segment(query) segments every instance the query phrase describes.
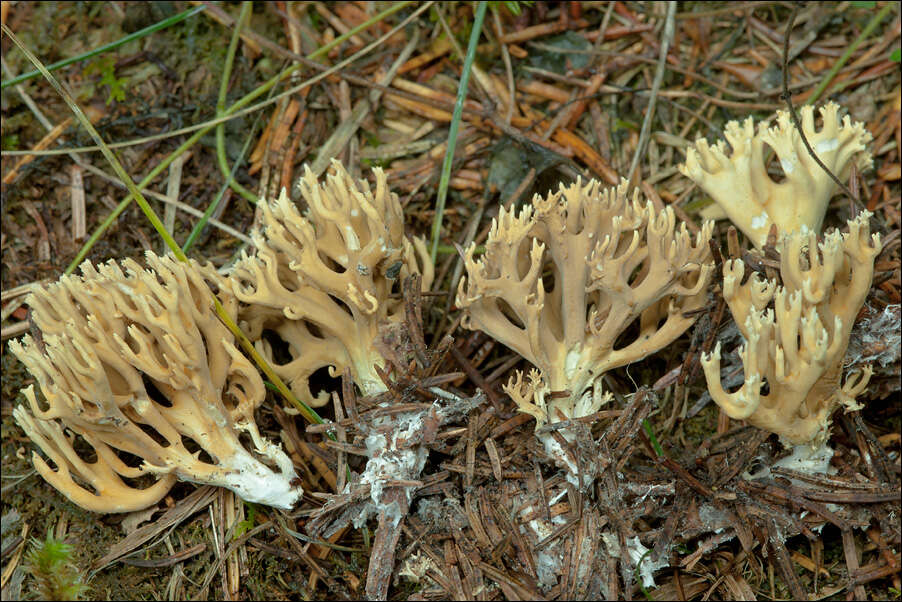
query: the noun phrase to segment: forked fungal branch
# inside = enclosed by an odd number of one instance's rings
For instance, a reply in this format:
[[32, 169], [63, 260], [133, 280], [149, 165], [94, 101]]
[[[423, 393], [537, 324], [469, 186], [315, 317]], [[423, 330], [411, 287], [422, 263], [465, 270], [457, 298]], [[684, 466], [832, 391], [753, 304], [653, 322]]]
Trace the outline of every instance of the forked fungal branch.
[[[522, 373], [515, 374], [504, 388], [521, 410], [536, 417], [538, 426], [595, 413], [606, 400], [597, 381], [606, 371], [642, 359], [671, 343], [694, 322], [693, 312], [705, 305], [706, 289], [713, 266], [708, 245], [714, 223], [705, 223], [694, 240], [683, 223], [677, 229], [673, 209], [656, 210], [650, 201], [641, 204], [638, 191], [628, 195], [626, 181], [616, 188], [604, 188], [597, 180], [583, 184], [578, 181], [544, 197], [537, 196], [517, 214], [502, 208], [493, 223], [482, 258], [475, 258], [475, 244], [465, 254], [467, 277], [460, 281], [456, 303], [464, 312], [463, 326], [484, 331], [518, 353], [535, 366], [525, 382]], [[620, 341], [622, 334], [638, 320], [638, 333], [628, 342]]]
[[[15, 419], [56, 468], [35, 452], [31, 458], [42, 477], [79, 506], [93, 511], [111, 513], [139, 510], [160, 501], [177, 479], [226, 487], [245, 500], [288, 509], [299, 499], [303, 490], [293, 482], [296, 476], [291, 460], [279, 447], [260, 436], [253, 414], [265, 396], [264, 385], [254, 366], [236, 349], [233, 336], [213, 311], [210, 285], [217, 289], [221, 303], [234, 318], [238, 305], [213, 267], [147, 253], [148, 270], [129, 259], [95, 266], [88, 262], [81, 264], [82, 276], [66, 276], [29, 296], [32, 318], [41, 335], [37, 340], [29, 334], [9, 346], [36, 378], [44, 397], [39, 399], [32, 384], [23, 391], [28, 403], [14, 409]], [[248, 448], [239, 436], [244, 432], [251, 440]], [[261, 458], [277, 466], [274, 471]]]
[[[756, 130], [753, 118], [728, 122], [724, 131], [726, 142], [720, 140], [711, 146], [701, 137], [688, 149], [685, 164], [679, 166], [680, 171], [708, 193], [734, 224], [760, 249], [766, 242], [772, 224], [776, 224], [780, 236], [806, 228], [811, 231], [820, 232], [830, 198], [838, 191], [837, 183], [812, 159], [787, 111], [776, 111], [777, 124], [771, 128], [760, 122]], [[848, 114], [840, 121], [838, 104], [830, 102], [819, 109], [822, 120], [821, 128], [816, 130], [813, 106], [801, 107], [801, 125], [806, 138], [823, 163], [841, 180], [848, 178], [853, 162], [860, 171], [870, 166], [873, 160], [865, 145], [873, 138], [861, 122], [852, 123]], [[785, 176], [784, 182], [775, 182], [767, 173], [765, 157], [768, 147], [775, 153]]]
[[[422, 274], [422, 290], [428, 290], [433, 280], [433, 266], [422, 238], [405, 236], [402, 208], [398, 196], [389, 190], [383, 170], [374, 168], [375, 190], [365, 181], [354, 180], [339, 162], [333, 161], [334, 172], [321, 185], [308, 167], [299, 185], [309, 210], [303, 216], [284, 191], [276, 201], [261, 204], [263, 213], [262, 228], [251, 233], [257, 250], [254, 255], [245, 255], [235, 265], [230, 277], [232, 291], [244, 304], [239, 315], [245, 331], [301, 401], [316, 408], [330, 401], [327, 392], [312, 393], [309, 380], [313, 372], [326, 367], [333, 378], [341, 375], [347, 367], [363, 393], [369, 395], [386, 390], [374, 367], [385, 365], [376, 347], [379, 328], [403, 319], [403, 298], [392, 294], [396, 284], [414, 272]], [[264, 336], [265, 331], [273, 331], [288, 347], [290, 361], [280, 364], [275, 360], [271, 344]]]
[[833, 230], [820, 243], [814, 232], [804, 230], [785, 237], [780, 246], [782, 287], [755, 274], [743, 282], [745, 267], [740, 259], [724, 263], [724, 297], [746, 342], [740, 353], [746, 381], [739, 390], [728, 394], [721, 385], [719, 342], [712, 353], [701, 358], [711, 397], [728, 415], [777, 434], [787, 443], [820, 445], [827, 439], [831, 413], [841, 405], [849, 409], [861, 409], [854, 399], [866, 388], [871, 372], [870, 366], [857, 375], [847, 376], [845, 383], [840, 385], [843, 361], [854, 321], [870, 289], [875, 259], [881, 248], [880, 235], [869, 235], [869, 211], [848, 222], [848, 234]]

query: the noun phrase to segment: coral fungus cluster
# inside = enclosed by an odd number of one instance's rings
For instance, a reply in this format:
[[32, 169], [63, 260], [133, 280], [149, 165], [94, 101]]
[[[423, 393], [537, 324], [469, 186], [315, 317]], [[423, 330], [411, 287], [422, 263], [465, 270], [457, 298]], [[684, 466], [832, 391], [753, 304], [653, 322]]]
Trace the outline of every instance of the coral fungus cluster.
[[[218, 289], [222, 305], [235, 316], [238, 301], [222, 289], [223, 281], [212, 267], [147, 253], [148, 270], [131, 260], [94, 267], [87, 261], [82, 266], [82, 276], [67, 276], [30, 296], [31, 317], [41, 334], [39, 340], [27, 335], [10, 347], [36, 377], [44, 398], [39, 401], [31, 385], [23, 391], [29, 405], [15, 408], [15, 419], [55, 465], [55, 470], [39, 455], [33, 454], [34, 466], [45, 479], [79, 506], [98, 512], [126, 512], [144, 508], [161, 500], [177, 479], [227, 487], [246, 500], [290, 509], [303, 492], [293, 482], [296, 476], [290, 459], [279, 447], [260, 436], [253, 414], [265, 396], [263, 382], [253, 365], [235, 348], [233, 336], [213, 312], [210, 285]], [[240, 442], [239, 433], [247, 433], [253, 442], [250, 451]], [[82, 442], [93, 449], [94, 461], [85, 458]], [[260, 459], [265, 458], [279, 468], [276, 472]]]
[[[10, 345], [35, 377], [43, 395], [25, 388], [26, 404], [14, 410], [17, 421], [50, 461], [35, 453], [34, 464], [44, 478], [78, 505], [99, 512], [126, 512], [157, 503], [177, 479], [224, 486], [247, 500], [290, 509], [302, 495], [290, 458], [259, 434], [253, 415], [266, 394], [261, 378], [212, 309], [214, 295], [303, 403], [321, 407], [331, 398], [329, 391], [314, 391], [314, 373], [349, 374], [365, 397], [384, 393], [389, 379], [378, 342], [381, 331], [400, 324], [405, 314], [399, 281], [417, 274], [423, 291], [432, 287], [433, 266], [422, 240], [405, 236], [402, 206], [381, 170], [373, 170], [374, 185], [353, 179], [337, 162], [323, 184], [308, 170], [300, 182], [304, 214], [285, 195], [262, 205], [262, 224], [252, 235], [256, 252], [243, 255], [226, 277], [210, 266], [147, 254], [147, 270], [130, 260], [82, 266], [82, 276], [66, 276], [29, 297], [32, 319], [40, 334]], [[639, 361], [669, 345], [688, 329], [708, 302], [714, 263], [710, 249], [714, 222], [705, 222], [693, 237], [669, 207], [659, 209], [623, 184], [612, 188], [578, 180], [517, 210], [501, 208], [479, 258], [474, 244], [464, 253], [465, 270], [455, 297], [466, 327], [482, 330], [536, 367], [526, 376], [516, 371], [504, 388], [519, 410], [534, 416], [547, 453], [572, 474], [576, 469], [547, 425], [590, 418], [609, 398], [599, 383], [604, 372]], [[839, 383], [850, 330], [870, 288], [880, 237], [869, 235], [868, 212], [848, 221], [848, 232], [819, 235], [826, 207], [836, 185], [809, 156], [787, 115], [779, 114], [773, 129], [733, 121], [725, 128], [728, 145], [696, 142], [681, 170], [707, 191], [757, 248], [776, 227], [781, 283], [749, 274], [744, 262], [735, 258], [723, 264], [723, 295], [747, 344], [741, 352], [745, 384], [730, 394], [721, 387], [720, 344], [702, 362], [712, 396], [728, 415], [778, 434], [789, 444], [823, 443], [834, 408], [853, 405], [867, 383], [868, 369]], [[816, 131], [812, 109], [802, 110], [803, 131], [824, 164], [842, 178], [853, 164], [869, 165], [864, 127], [838, 118], [836, 105], [821, 108], [823, 126]], [[396, 435], [381, 433], [383, 445], [372, 444], [369, 478], [378, 492], [374, 469], [399, 449]], [[786, 180], [777, 184], [767, 175], [764, 158], [768, 146], [776, 153]], [[423, 466], [426, 450], [412, 449], [417, 467], [401, 480], [413, 481]]]
[[[677, 228], [672, 208], [657, 212], [650, 201], [641, 204], [637, 191], [629, 195], [626, 182], [615, 188], [605, 189], [596, 180], [583, 185], [579, 181], [543, 198], [537, 197], [517, 215], [502, 209], [492, 226], [483, 256], [477, 260], [472, 245], [465, 256], [468, 279], [460, 281], [456, 304], [464, 310], [464, 326], [481, 329], [519, 353], [536, 367], [525, 382], [521, 373], [513, 375], [505, 388], [520, 410], [536, 417], [538, 428], [547, 423], [583, 417], [598, 411], [606, 398], [597, 382], [604, 372], [637, 361], [670, 344], [694, 322], [693, 312], [705, 304], [706, 288], [713, 267], [707, 242], [714, 224], [707, 222], [693, 241], [684, 224]], [[638, 330], [628, 343], [617, 345], [622, 334], [638, 320]], [[549, 450], [556, 448], [553, 437], [544, 437]], [[562, 457], [562, 449], [551, 453]]]
[[[856, 410], [855, 398], [867, 385], [870, 367], [857, 377], [850, 377], [840, 386], [842, 365], [853, 324], [870, 288], [875, 257], [881, 248], [879, 235], [869, 236], [868, 211], [848, 222], [849, 232], [844, 234], [834, 230], [820, 244], [812, 231], [784, 237], [781, 245], [780, 270], [783, 286], [754, 274], [745, 279], [745, 264], [738, 259], [725, 262], [723, 295], [746, 342], [741, 353], [745, 376], [744, 385], [734, 393], [726, 393], [720, 384], [720, 343], [702, 361], [711, 396], [729, 416], [773, 432], [792, 444], [825, 441], [831, 413], [840, 405]], [[761, 391], [766, 382], [768, 393]]]
[[373, 192], [365, 181], [354, 181], [340, 163], [334, 162], [335, 171], [321, 186], [308, 168], [299, 185], [309, 210], [303, 216], [284, 193], [273, 203], [260, 203], [263, 211], [262, 229], [252, 233], [257, 253], [243, 256], [234, 267], [229, 281], [236, 296], [247, 306], [240, 316], [251, 339], [258, 341], [271, 364], [274, 360], [270, 343], [261, 336], [269, 329], [288, 345], [291, 361], [274, 369], [288, 383], [301, 401], [317, 408], [329, 400], [328, 392], [311, 393], [309, 383], [310, 374], [326, 366], [334, 377], [350, 369], [354, 380], [367, 395], [386, 390], [374, 368], [385, 364], [375, 347], [379, 326], [398, 322], [403, 315], [403, 300], [389, 297], [394, 285], [413, 273], [422, 274], [422, 286], [425, 291], [431, 286], [433, 269], [422, 238], [406, 238], [399, 197], [390, 191], [382, 169], [373, 170], [377, 186]]
[[[779, 232], [787, 234], [805, 227], [814, 232], [820, 232], [829, 200], [839, 189], [827, 172], [811, 157], [787, 111], [777, 111], [777, 126], [769, 127], [759, 123], [757, 133], [751, 116], [743, 122], [729, 121], [725, 128], [725, 138], [732, 150], [728, 156], [725, 141], [719, 141], [712, 146], [700, 138], [687, 152], [686, 162], [679, 170], [707, 192], [733, 223], [759, 249], [764, 245], [772, 225], [776, 225]], [[871, 154], [865, 150], [871, 136], [862, 123], [852, 123], [848, 115], [839, 120], [839, 106], [831, 102], [821, 107], [822, 128], [815, 130], [814, 107], [807, 105], [801, 108], [801, 125], [806, 138], [823, 165], [841, 179], [847, 179], [853, 164], [861, 171], [872, 164]], [[768, 174], [765, 159], [768, 149], [775, 153], [785, 179], [778, 183]]]

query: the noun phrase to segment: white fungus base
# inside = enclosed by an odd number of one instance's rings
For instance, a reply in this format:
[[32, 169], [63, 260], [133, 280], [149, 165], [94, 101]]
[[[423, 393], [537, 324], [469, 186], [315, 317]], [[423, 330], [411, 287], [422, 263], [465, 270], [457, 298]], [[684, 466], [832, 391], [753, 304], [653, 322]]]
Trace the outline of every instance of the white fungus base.
[[286, 510], [291, 509], [303, 493], [301, 487], [291, 483], [296, 477], [290, 460], [279, 447], [273, 446], [269, 449], [264, 451], [265, 455], [275, 461], [283, 471], [276, 473], [243, 449], [239, 449], [230, 457], [225, 459], [218, 467], [223, 471], [221, 477], [203, 481], [203, 482], [228, 488], [246, 502], [258, 503]]
[[[584, 491], [594, 484], [596, 468], [594, 462], [584, 463], [582, 467], [582, 484], [580, 481], [578, 468], [571, 456], [550, 433], [538, 433], [537, 436], [543, 444], [546, 454], [551, 457], [555, 464], [564, 470], [566, 480], [575, 487]], [[573, 435], [562, 429], [560, 432], [568, 442], [573, 439]]]
[[[650, 550], [641, 543], [637, 536], [626, 539], [626, 546], [629, 559], [634, 567], [638, 565], [638, 570], [644, 589], [656, 587], [654, 579], [654, 572], [661, 569], [666, 568], [670, 565], [667, 554], [663, 554], [657, 561], [652, 561]], [[605, 532], [601, 535], [609, 555], [616, 558], [621, 558], [621, 548], [616, 534], [609, 532]]]
[[792, 446], [790, 455], [776, 462], [774, 466], [808, 474], [832, 474], [837, 471], [829, 464], [834, 452], [825, 441], [815, 447], [808, 444], [804, 444]]
[[[536, 552], [536, 572], [538, 579], [538, 585], [543, 588], [549, 588], [557, 584], [563, 564], [563, 558], [559, 546], [552, 544], [543, 547]], [[521, 532], [527, 535], [527, 527], [537, 543], [548, 537], [560, 526], [567, 522], [567, 518], [563, 515], [553, 516], [550, 521], [541, 516], [531, 519], [525, 524], [520, 525]], [[552, 506], [568, 493], [564, 489], [548, 501], [548, 505]], [[537, 511], [533, 505], [528, 505], [520, 510], [520, 516], [527, 516]]]
[[[423, 419], [426, 412], [418, 411], [397, 419], [397, 427], [389, 434], [370, 434], [365, 441], [369, 459], [360, 480], [360, 484], [370, 484], [370, 493], [372, 504], [368, 504], [352, 522], [356, 528], [361, 528], [372, 514], [384, 511], [395, 527], [405, 514], [397, 502], [385, 503], [383, 499], [383, 493], [386, 482], [413, 480], [417, 480], [425, 464], [428, 453], [424, 446], [418, 445], [408, 448], [398, 449], [399, 442], [406, 442], [424, 428]], [[405, 487], [404, 490], [409, 507], [415, 487]], [[392, 418], [387, 417], [379, 421], [386, 423]]]

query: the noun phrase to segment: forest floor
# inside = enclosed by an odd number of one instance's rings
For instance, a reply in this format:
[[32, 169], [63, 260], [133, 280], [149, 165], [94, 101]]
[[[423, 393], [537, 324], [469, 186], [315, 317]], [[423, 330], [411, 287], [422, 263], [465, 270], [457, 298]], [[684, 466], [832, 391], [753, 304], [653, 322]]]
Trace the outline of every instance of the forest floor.
[[[27, 293], [87, 260], [97, 263], [167, 248], [113, 171], [57, 91], [40, 75], [7, 87], [7, 82], [34, 67], [5, 31], [2, 38], [2, 390], [2, 599], [36, 599], [40, 584], [28, 569], [28, 549], [50, 534], [72, 546], [68, 562], [87, 579], [88, 599], [362, 599], [376, 564], [389, 599], [752, 599], [900, 599], [900, 579], [900, 358], [890, 350], [877, 362], [860, 411], [835, 413], [830, 441], [838, 474], [804, 483], [777, 469], [765, 483], [742, 478], [786, 453], [776, 437], [726, 416], [708, 395], [699, 359], [719, 339], [732, 352], [742, 341], [714, 283], [703, 315], [674, 345], [603, 377], [614, 398], [585, 430], [585, 448], [601, 465], [595, 485], [584, 490], [571, 486], [537, 441], [533, 417], [519, 413], [501, 386], [529, 363], [482, 332], [462, 329], [454, 297], [464, 265], [454, 245], [483, 244], [500, 207], [517, 207], [580, 177], [615, 185], [625, 176], [658, 206], [668, 206], [696, 232], [712, 199], [677, 170], [695, 139], [720, 140], [729, 120], [768, 120], [785, 107], [783, 69], [794, 106], [835, 102], [870, 132], [873, 166], [847, 180], [858, 201], [838, 193], [830, 204], [824, 228], [841, 227], [863, 207], [872, 212], [871, 229], [883, 237], [871, 289], [851, 337], [861, 359], [878, 319], [889, 325], [880, 340], [897, 342], [902, 285], [900, 171], [900, 13], [894, 3], [686, 2], [489, 2], [472, 65], [464, 60], [479, 3], [260, 2], [256, 3], [158, 2], [2, 3], [2, 23], [46, 65], [79, 58], [54, 70], [136, 183], [159, 171], [144, 187], [151, 206], [188, 255], [224, 267], [250, 246], [257, 198], [274, 198], [283, 187], [298, 202], [297, 181], [306, 163], [319, 175], [338, 157], [354, 177], [373, 180], [371, 168], [380, 166], [403, 204], [407, 233], [431, 241], [438, 220], [436, 276], [429, 293], [407, 295], [406, 333], [395, 352], [425, 358], [413, 372], [391, 361], [407, 388], [394, 393], [400, 402], [431, 403], [426, 379], [471, 402], [429, 439], [428, 458], [390, 554], [375, 544], [377, 520], [356, 528], [339, 509], [361, 511], [359, 500], [341, 490], [346, 470], [358, 475], [366, 462], [281, 408], [283, 401], [273, 392], [256, 414], [262, 433], [284, 444], [296, 463], [305, 494], [289, 514], [242, 502], [226, 491], [179, 482], [159, 505], [130, 515], [98, 515], [76, 507], [36, 474], [30, 459], [34, 447], [11, 415], [33, 378], [6, 345], [29, 330]], [[436, 221], [436, 207], [461, 73], [470, 75], [443, 212]], [[728, 248], [728, 220], [719, 220], [713, 236], [725, 257], [746, 253], [747, 242]], [[98, 53], [90, 52], [137, 32], [135, 39]], [[323, 378], [320, 387], [342, 392], [341, 380]], [[263, 85], [293, 65], [296, 69], [272, 88]], [[785, 177], [777, 160], [768, 169], [775, 180]], [[352, 424], [343, 434], [350, 442], [363, 428]], [[212, 217], [205, 229], [193, 231], [205, 211]], [[229, 61], [229, 41], [238, 33], [237, 52]]]

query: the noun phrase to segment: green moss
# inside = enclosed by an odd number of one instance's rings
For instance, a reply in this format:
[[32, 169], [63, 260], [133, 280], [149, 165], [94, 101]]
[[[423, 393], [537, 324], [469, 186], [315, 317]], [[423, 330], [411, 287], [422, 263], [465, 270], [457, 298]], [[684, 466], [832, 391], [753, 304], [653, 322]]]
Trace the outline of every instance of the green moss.
[[32, 539], [31, 548], [25, 559], [26, 568], [35, 581], [35, 592], [38, 599], [47, 600], [78, 600], [88, 592], [89, 588], [85, 583], [83, 575], [75, 567], [73, 561], [73, 549], [71, 545], [55, 538], [48, 532], [46, 539], [42, 541]]
[[700, 412], [695, 416], [684, 421], [683, 428], [688, 443], [698, 445], [709, 438], [716, 432], [719, 413], [719, 407], [712, 401]]

